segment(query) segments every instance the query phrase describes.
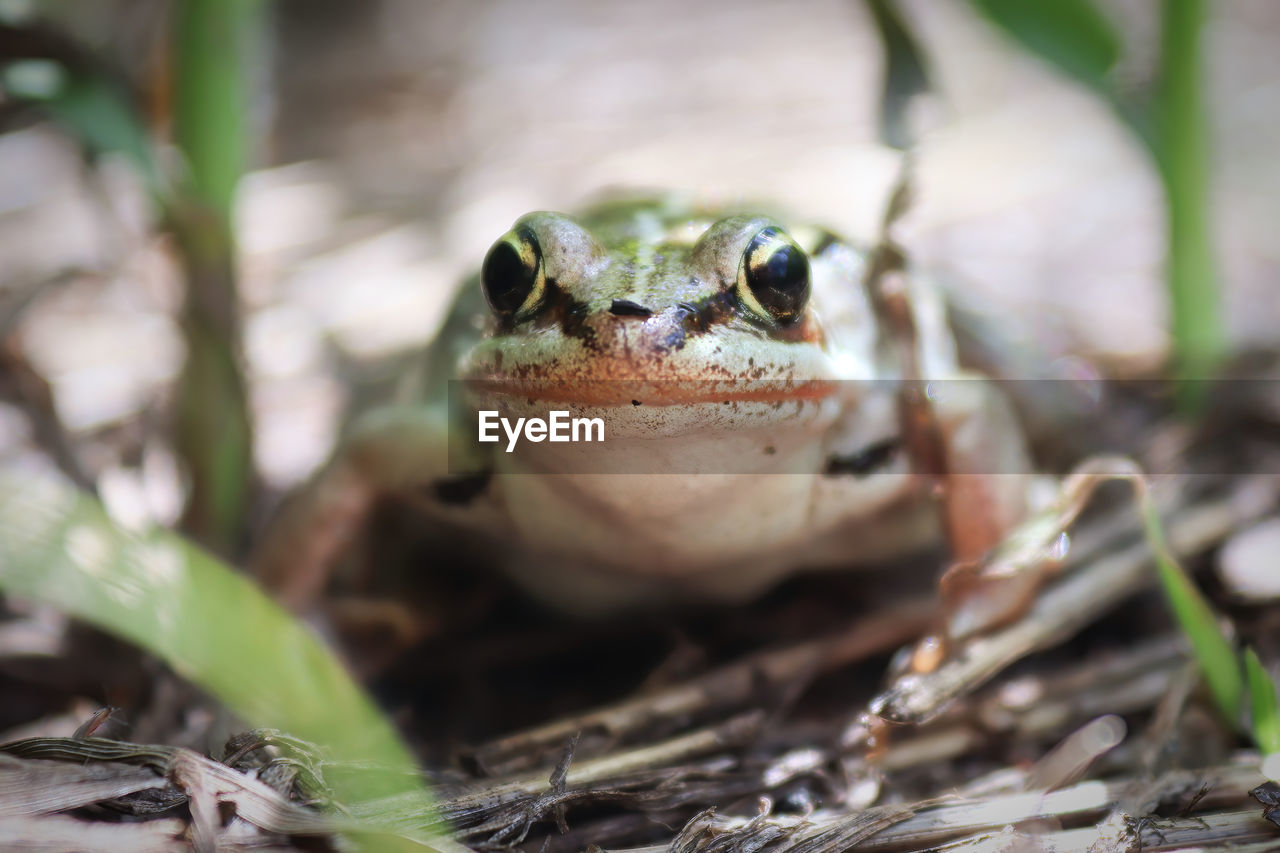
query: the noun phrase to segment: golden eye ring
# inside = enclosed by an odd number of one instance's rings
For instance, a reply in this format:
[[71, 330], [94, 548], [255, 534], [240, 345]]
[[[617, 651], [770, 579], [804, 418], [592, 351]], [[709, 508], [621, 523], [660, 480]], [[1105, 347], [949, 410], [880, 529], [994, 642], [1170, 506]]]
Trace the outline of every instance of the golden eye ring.
[[809, 258], [796, 242], [780, 228], [769, 226], [757, 233], [744, 252], [736, 289], [739, 300], [757, 315], [785, 325], [795, 322], [803, 313], [809, 298], [811, 288]]
[[520, 226], [507, 233], [494, 244], [486, 255], [482, 265], [480, 277], [482, 289], [490, 308], [497, 317], [504, 320], [512, 320], [528, 315], [536, 310], [542, 300], [546, 285], [546, 279], [541, 250], [533, 230], [526, 226]]

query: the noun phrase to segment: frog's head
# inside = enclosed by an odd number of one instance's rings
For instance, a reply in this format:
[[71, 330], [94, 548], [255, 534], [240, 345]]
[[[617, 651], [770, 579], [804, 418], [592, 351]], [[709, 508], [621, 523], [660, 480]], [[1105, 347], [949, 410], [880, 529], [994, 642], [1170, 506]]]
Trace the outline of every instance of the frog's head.
[[480, 281], [492, 314], [492, 332], [468, 357], [463, 373], [471, 379], [516, 383], [531, 396], [608, 405], [628, 402], [609, 399], [616, 384], [619, 398], [632, 398], [634, 383], [646, 382], [646, 402], [665, 406], [725, 399], [728, 392], [769, 384], [780, 397], [818, 394], [811, 381], [833, 378], [827, 336], [810, 302], [817, 271], [802, 245], [775, 220], [763, 216], [737, 215], [711, 221], [686, 214], [603, 217], [593, 230], [562, 214], [538, 212], [524, 216], [487, 252]]

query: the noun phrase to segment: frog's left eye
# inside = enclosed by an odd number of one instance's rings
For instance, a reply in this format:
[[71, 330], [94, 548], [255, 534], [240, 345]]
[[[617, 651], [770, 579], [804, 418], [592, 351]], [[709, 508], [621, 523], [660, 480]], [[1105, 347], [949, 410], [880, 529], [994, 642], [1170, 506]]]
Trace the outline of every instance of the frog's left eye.
[[788, 234], [776, 227], [766, 227], [755, 236], [744, 253], [737, 286], [737, 297], [755, 313], [782, 323], [790, 323], [799, 318], [803, 312], [810, 294], [810, 267], [806, 254]]
[[490, 308], [500, 318], [511, 319], [536, 309], [542, 300], [546, 282], [541, 250], [533, 230], [527, 227], [519, 227], [505, 235], [487, 253], [481, 269], [481, 285]]

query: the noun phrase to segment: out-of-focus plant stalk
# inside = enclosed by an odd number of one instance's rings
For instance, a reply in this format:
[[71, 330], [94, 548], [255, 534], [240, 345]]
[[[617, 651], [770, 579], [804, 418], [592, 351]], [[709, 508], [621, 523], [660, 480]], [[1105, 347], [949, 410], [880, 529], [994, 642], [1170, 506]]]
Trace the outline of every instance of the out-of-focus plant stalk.
[[1165, 191], [1168, 242], [1167, 277], [1170, 299], [1174, 352], [1180, 376], [1185, 380], [1181, 397], [1183, 404], [1193, 408], [1200, 401], [1203, 384], [1220, 361], [1225, 349], [1211, 243], [1209, 181], [1209, 123], [1203, 96], [1204, 68], [1201, 45], [1206, 14], [1204, 0], [1166, 0], [1162, 3], [1160, 84], [1153, 110], [1155, 132], [1151, 141]]
[[1180, 401], [1186, 411], [1194, 412], [1202, 400], [1204, 388], [1226, 352], [1212, 252], [1208, 116], [1203, 91], [1205, 73], [1202, 44], [1207, 4], [1204, 0], [1161, 0], [1161, 49], [1155, 91], [1133, 93], [1118, 87], [1113, 74], [1123, 46], [1122, 38], [1093, 0], [1059, 0], [1038, 3], [1021, 0], [968, 0], [975, 9], [1032, 53], [1105, 98], [1148, 150], [1157, 169], [1165, 193], [1168, 249], [1166, 276], [1176, 372], [1181, 379]]
[[240, 338], [232, 209], [236, 187], [245, 165], [247, 146], [247, 70], [262, 12], [259, 0], [180, 0], [173, 9], [174, 136], [188, 170], [168, 213], [185, 269], [187, 290], [182, 319], [187, 355], [177, 397], [176, 446], [190, 477], [190, 492], [183, 527], [201, 543], [223, 554], [233, 553], [241, 540], [252, 477], [250, 425], [243, 374], [240, 367]]

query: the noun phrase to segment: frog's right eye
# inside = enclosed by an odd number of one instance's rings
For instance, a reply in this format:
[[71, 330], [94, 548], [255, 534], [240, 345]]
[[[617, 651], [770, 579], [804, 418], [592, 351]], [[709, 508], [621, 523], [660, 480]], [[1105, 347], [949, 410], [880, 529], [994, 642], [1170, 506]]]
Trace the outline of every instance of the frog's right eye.
[[791, 237], [777, 227], [766, 227], [755, 236], [744, 253], [737, 291], [739, 299], [756, 315], [784, 324], [794, 323], [803, 313], [810, 294], [810, 265], [805, 253]]
[[540, 246], [532, 229], [523, 226], [514, 229], [494, 244], [485, 257], [481, 271], [481, 284], [487, 301], [494, 314], [503, 319], [513, 319], [521, 315], [527, 315], [538, 307], [544, 294], [546, 281]]

